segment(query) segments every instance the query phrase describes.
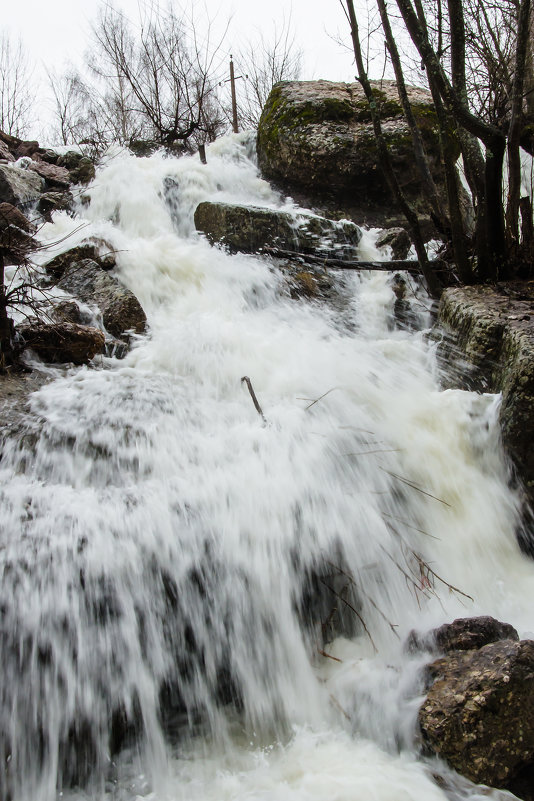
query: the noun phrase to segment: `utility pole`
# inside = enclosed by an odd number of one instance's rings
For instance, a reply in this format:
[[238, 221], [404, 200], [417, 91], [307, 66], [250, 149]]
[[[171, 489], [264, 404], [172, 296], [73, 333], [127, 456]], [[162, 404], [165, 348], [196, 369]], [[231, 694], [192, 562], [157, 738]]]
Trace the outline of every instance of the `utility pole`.
[[236, 97], [234, 67], [232, 55], [230, 55], [230, 80], [231, 88], [232, 110], [232, 125], [234, 133], [238, 133], [237, 104]]

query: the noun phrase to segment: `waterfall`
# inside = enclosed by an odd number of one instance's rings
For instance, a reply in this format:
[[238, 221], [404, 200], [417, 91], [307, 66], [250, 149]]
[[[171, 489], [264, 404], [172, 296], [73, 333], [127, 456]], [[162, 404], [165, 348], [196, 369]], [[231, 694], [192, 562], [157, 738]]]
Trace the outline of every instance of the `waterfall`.
[[[213, 249], [194, 229], [193, 214], [199, 201], [218, 200], [296, 211], [291, 199], [282, 200], [257, 173], [249, 134], [225, 137], [209, 147], [206, 167], [195, 158], [135, 158], [120, 150], [109, 155], [89, 190], [90, 202], [75, 221], [61, 212], [41, 232], [48, 256], [90, 235], [105, 240], [116, 252], [120, 279], [139, 297], [150, 326], [123, 360], [104, 357], [91, 368], [49, 369], [52, 379], [32, 395], [25, 425], [4, 437], [0, 466], [2, 683], [0, 709], [3, 799], [44, 801], [63, 796], [201, 800], [312, 801], [326, 798], [431, 801], [445, 798], [418, 754], [414, 737], [421, 657], [405, 654], [402, 644], [412, 627], [424, 630], [460, 615], [491, 614], [527, 633], [530, 613], [523, 600], [534, 591], [534, 568], [517, 548], [518, 499], [509, 487], [496, 424], [499, 397], [440, 388], [432, 338], [427, 337], [429, 301], [415, 289], [411, 299], [419, 330], [400, 330], [393, 325], [394, 292], [386, 274], [339, 275], [337, 297], [312, 301], [291, 299], [284, 274], [271, 260]], [[242, 377], [249, 376], [266, 419], [258, 416]], [[362, 255], [376, 257], [372, 232], [363, 234]], [[476, 799], [478, 790], [470, 785], [457, 791]]]

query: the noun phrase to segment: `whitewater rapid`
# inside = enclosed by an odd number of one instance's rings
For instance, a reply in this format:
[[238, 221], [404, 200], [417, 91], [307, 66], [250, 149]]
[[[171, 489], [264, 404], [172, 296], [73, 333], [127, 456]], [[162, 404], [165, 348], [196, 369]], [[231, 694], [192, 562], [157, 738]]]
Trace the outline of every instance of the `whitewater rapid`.
[[[150, 327], [122, 361], [101, 356], [91, 367], [52, 371], [55, 378], [33, 395], [27, 433], [7, 440], [0, 463], [3, 681], [0, 712], [8, 766], [3, 788], [17, 799], [47, 801], [57, 796], [211, 800], [296, 801], [351, 801], [364, 796], [381, 801], [436, 801], [445, 797], [418, 754], [414, 723], [421, 694], [417, 668], [423, 658], [405, 654], [401, 645], [412, 628], [424, 630], [458, 616], [489, 614], [516, 626], [523, 637], [533, 628], [528, 598], [534, 597], [534, 566], [518, 549], [519, 501], [510, 489], [496, 424], [499, 397], [440, 389], [434, 342], [427, 337], [430, 303], [417, 288], [410, 297], [420, 330], [410, 332], [393, 326], [394, 293], [386, 273], [338, 275], [344, 303], [292, 299], [283, 273], [267, 258], [231, 254], [211, 246], [194, 230], [193, 213], [199, 201], [212, 200], [295, 210], [292, 200], [280, 198], [257, 173], [250, 134], [224, 137], [209, 147], [207, 167], [195, 157], [137, 159], [123, 151], [110, 154], [88, 190], [90, 201], [75, 220], [60, 212], [41, 232], [48, 258], [90, 236], [105, 240], [116, 252], [119, 278], [139, 297]], [[378, 258], [372, 231], [363, 234], [361, 257]], [[266, 419], [258, 416], [242, 377], [249, 375]], [[479, 790], [460, 781], [456, 797], [478, 798]]]

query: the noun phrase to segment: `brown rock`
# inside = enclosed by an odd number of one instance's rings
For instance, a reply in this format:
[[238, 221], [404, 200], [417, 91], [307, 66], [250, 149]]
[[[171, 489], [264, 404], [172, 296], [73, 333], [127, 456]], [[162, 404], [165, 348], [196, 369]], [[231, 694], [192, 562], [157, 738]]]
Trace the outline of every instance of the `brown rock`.
[[10, 151], [8, 145], [4, 142], [0, 140], [0, 159], [9, 162], [14, 162], [15, 158]]
[[519, 636], [514, 627], [506, 623], [501, 622], [490, 616], [480, 616], [468, 618], [460, 618], [424, 634], [416, 632], [411, 632], [408, 638], [408, 649], [412, 651], [417, 650], [438, 650], [445, 653], [477, 649], [491, 643], [503, 640], [519, 641]]
[[61, 188], [68, 188], [70, 185], [70, 178], [69, 171], [64, 167], [48, 163], [44, 161], [32, 161], [29, 168], [46, 180], [49, 185]]
[[506, 789], [528, 765], [532, 765], [534, 756], [534, 641], [529, 640], [518, 642], [503, 640], [485, 646], [478, 650], [455, 653], [434, 662], [429, 669], [435, 679], [419, 712], [419, 723], [424, 744], [428, 750], [444, 759], [457, 771], [472, 781]]
[[21, 211], [10, 203], [0, 203], [0, 244], [2, 248], [5, 262], [9, 264], [21, 264], [25, 262], [30, 252], [36, 248], [38, 244], [32, 235], [36, 229]]
[[36, 352], [43, 360], [51, 362], [71, 362], [75, 364], [87, 363], [98, 353], [104, 352], [105, 337], [102, 331], [94, 327], [65, 322], [50, 324], [36, 322], [21, 326], [17, 329], [24, 342], [24, 349], [30, 349]]

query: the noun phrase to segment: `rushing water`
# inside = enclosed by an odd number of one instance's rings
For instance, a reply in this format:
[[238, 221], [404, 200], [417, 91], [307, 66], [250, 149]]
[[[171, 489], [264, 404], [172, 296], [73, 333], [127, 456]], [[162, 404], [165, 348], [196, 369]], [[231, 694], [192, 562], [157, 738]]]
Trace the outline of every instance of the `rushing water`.
[[[104, 238], [117, 250], [120, 278], [136, 293], [148, 315], [149, 331], [122, 361], [106, 357], [90, 368], [55, 371], [53, 380], [32, 396], [27, 432], [6, 441], [1, 462], [1, 678], [2, 796], [47, 801], [58, 794], [188, 800], [331, 801], [431, 801], [446, 798], [417, 754], [415, 719], [420, 696], [417, 668], [422, 658], [403, 653], [402, 643], [411, 628], [426, 629], [456, 616], [492, 614], [517, 626], [523, 636], [532, 625], [525, 599], [534, 597], [534, 569], [515, 544], [519, 502], [509, 488], [495, 422], [499, 398], [440, 389], [432, 342], [425, 337], [429, 301], [414, 294], [412, 302], [422, 330], [408, 333], [393, 326], [394, 295], [386, 274], [337, 276], [342, 302], [291, 300], [284, 277], [269, 260], [212, 249], [194, 230], [193, 213], [198, 201], [213, 199], [276, 207], [282, 204], [254, 168], [249, 136], [223, 138], [209, 148], [207, 167], [192, 158], [110, 156], [90, 190], [91, 204], [81, 212], [87, 227], [61, 213], [41, 233], [49, 244], [71, 234], [54, 252], [90, 234]], [[451, 778], [456, 798], [478, 796], [478, 789]], [[261, 420], [241, 377], [249, 376], [266, 417]], [[375, 256], [372, 233], [365, 233], [361, 255]]]

